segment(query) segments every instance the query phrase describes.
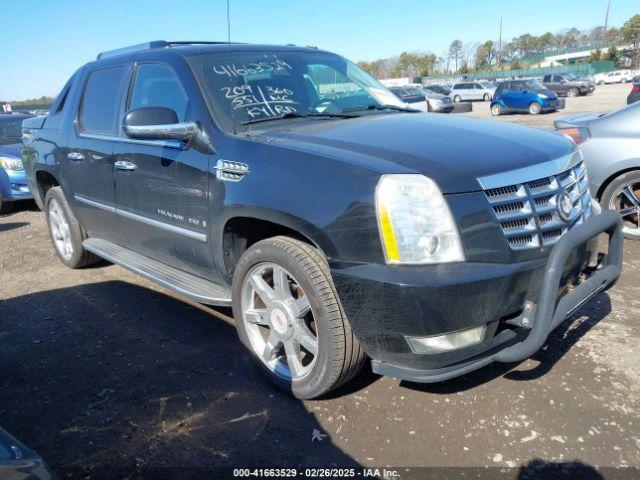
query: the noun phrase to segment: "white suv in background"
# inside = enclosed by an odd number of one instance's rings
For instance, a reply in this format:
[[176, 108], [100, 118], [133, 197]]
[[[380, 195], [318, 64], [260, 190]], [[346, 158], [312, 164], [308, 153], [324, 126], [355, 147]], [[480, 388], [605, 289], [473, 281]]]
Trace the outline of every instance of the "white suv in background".
[[492, 99], [496, 89], [496, 86], [489, 82], [472, 81], [470, 82], [462, 82], [454, 84], [450, 95], [455, 103], [458, 103], [462, 101], [479, 100], [489, 101]]
[[618, 70], [616, 71], [612, 71], [605, 74], [598, 74], [596, 77], [596, 83], [601, 84], [613, 84], [627, 82], [631, 82], [634, 76], [633, 72], [630, 70]]

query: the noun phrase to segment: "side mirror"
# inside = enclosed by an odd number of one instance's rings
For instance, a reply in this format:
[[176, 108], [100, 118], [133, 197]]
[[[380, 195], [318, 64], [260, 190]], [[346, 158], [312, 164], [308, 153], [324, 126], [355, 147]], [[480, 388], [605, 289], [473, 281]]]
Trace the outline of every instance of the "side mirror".
[[126, 136], [135, 139], [158, 140], [175, 140], [193, 145], [197, 149], [206, 153], [213, 153], [213, 148], [211, 142], [206, 134], [196, 122], [180, 122], [175, 111], [165, 107], [143, 107], [130, 110], [124, 116], [123, 129]]
[[196, 125], [190, 122], [179, 122], [176, 112], [171, 109], [163, 107], [145, 107], [130, 110], [126, 113], [123, 125], [124, 131], [127, 136], [133, 138], [155, 140], [179, 140], [185, 142], [191, 141]]

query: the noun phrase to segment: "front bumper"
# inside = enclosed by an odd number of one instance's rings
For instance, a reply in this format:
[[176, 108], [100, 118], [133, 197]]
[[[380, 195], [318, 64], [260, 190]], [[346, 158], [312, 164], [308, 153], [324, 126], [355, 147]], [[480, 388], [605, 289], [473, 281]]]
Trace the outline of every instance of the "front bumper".
[[24, 170], [14, 171], [6, 170], [0, 167], [0, 194], [3, 200], [8, 201], [24, 200], [33, 198], [27, 183]]
[[[468, 263], [406, 268], [369, 265], [345, 268], [333, 267], [332, 274], [341, 300], [356, 336], [372, 360], [373, 372], [417, 382], [436, 382], [459, 376], [494, 362], [517, 362], [529, 357], [543, 346], [549, 334], [578, 308], [598, 293], [611, 287], [620, 275], [623, 244], [620, 218], [616, 212], [608, 211], [567, 232], [557, 243], [548, 258], [515, 264], [478, 264]], [[436, 354], [416, 354], [411, 351], [406, 341], [406, 336], [426, 336], [442, 334], [486, 324], [486, 335], [480, 344]], [[559, 298], [560, 288], [580, 274], [586, 274], [586, 261], [594, 252], [594, 238], [601, 233], [609, 235], [609, 250], [593, 273], [570, 292]]]
[[565, 99], [561, 98], [557, 98], [553, 100], [545, 100], [543, 103], [543, 111], [553, 111], [563, 109], [565, 108], [566, 103]]

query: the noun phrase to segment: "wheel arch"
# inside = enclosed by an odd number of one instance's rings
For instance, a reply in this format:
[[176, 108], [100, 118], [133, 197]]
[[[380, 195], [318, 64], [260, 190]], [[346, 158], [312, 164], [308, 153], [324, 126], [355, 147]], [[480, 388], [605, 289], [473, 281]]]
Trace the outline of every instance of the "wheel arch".
[[49, 171], [44, 169], [37, 169], [34, 173], [34, 177], [36, 185], [36, 189], [32, 193], [36, 202], [41, 209], [44, 210], [44, 200], [49, 189], [61, 185], [56, 175]]
[[214, 243], [214, 254], [216, 263], [229, 281], [232, 279], [235, 266], [241, 255], [252, 245], [258, 241], [280, 235], [288, 236], [312, 245], [322, 252], [326, 257], [331, 258], [336, 256], [336, 249], [334, 244], [322, 230], [310, 222], [283, 212], [279, 212], [259, 207], [235, 207], [211, 229], [215, 232], [223, 232]]
[[614, 172], [608, 175], [606, 179], [599, 185], [597, 193], [594, 197], [599, 201], [600, 201], [604, 192], [609, 185], [617, 178], [627, 173], [634, 171], [640, 171], [640, 159], [635, 159], [635, 163], [625, 168]]

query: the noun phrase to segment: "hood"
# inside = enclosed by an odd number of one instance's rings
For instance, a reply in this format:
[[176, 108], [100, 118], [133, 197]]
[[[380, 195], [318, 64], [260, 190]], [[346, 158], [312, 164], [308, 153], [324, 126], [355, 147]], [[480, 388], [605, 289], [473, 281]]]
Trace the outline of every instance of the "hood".
[[569, 115], [565, 115], [554, 121], [555, 128], [565, 128], [573, 126], [585, 126], [592, 121], [597, 119], [601, 117], [602, 113], [587, 112], [578, 113]]
[[17, 158], [21, 158], [22, 154], [22, 143], [15, 143], [17, 144], [0, 145], [0, 156], [12, 156]]
[[507, 122], [463, 118], [456, 116], [390, 113], [343, 120], [325, 120], [284, 129], [262, 132], [272, 139], [277, 139], [280, 145], [334, 158], [356, 164], [381, 173], [421, 173], [436, 181], [444, 193], [458, 193], [480, 190], [477, 178], [521, 168], [547, 161], [569, 154], [573, 151], [573, 144], [560, 135]]
[[555, 92], [552, 90], [550, 90], [545, 88], [543, 89], [534, 91], [539, 94], [545, 94], [548, 98], [549, 99], [554, 100], [558, 98], [556, 92]]

